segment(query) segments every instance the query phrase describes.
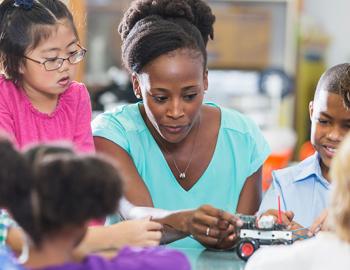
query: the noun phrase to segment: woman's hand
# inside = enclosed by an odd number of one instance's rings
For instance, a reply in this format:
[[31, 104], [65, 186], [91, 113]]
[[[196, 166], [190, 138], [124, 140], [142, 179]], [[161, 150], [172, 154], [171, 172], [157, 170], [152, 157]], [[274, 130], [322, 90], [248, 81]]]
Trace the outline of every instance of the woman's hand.
[[236, 231], [238, 227], [242, 226], [242, 222], [234, 215], [219, 209], [213, 207], [209, 205], [203, 205], [196, 210], [192, 212], [192, 214], [188, 220], [188, 230], [192, 237], [198, 241], [205, 246], [212, 248], [225, 249], [229, 248], [233, 246], [237, 238]]

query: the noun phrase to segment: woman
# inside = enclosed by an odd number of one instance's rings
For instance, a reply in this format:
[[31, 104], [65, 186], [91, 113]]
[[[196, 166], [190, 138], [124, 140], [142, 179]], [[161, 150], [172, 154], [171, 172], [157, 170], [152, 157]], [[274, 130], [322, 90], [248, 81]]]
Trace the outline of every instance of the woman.
[[[135, 0], [126, 12], [119, 28], [122, 39], [122, 56], [124, 65], [130, 72], [135, 95], [143, 101], [98, 116], [93, 123], [96, 151], [108, 154], [117, 162], [126, 184], [126, 198], [136, 206], [160, 208], [176, 212], [164, 217], [164, 213], [152, 217], [176, 232], [168, 241], [190, 236], [173, 245], [183, 247], [200, 247], [199, 242], [203, 245], [214, 248], [230, 248], [236, 241], [235, 229], [238, 219], [231, 213], [236, 212], [251, 214], [256, 212], [260, 203], [261, 191], [261, 166], [270, 151], [267, 144], [256, 126], [249, 119], [234, 111], [225, 109], [213, 104], [203, 104], [203, 98], [208, 85], [207, 57], [206, 46], [208, 39], [213, 37], [213, 25], [215, 18], [207, 4], [200, 0], [143, 0]], [[147, 215], [149, 209], [143, 208], [138, 213], [139, 217]], [[180, 209], [190, 209], [185, 211], [177, 211]]]

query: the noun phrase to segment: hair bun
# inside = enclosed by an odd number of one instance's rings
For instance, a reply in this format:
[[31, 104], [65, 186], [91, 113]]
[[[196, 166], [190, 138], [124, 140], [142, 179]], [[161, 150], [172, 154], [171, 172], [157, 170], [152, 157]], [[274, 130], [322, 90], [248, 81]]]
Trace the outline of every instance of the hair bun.
[[33, 2], [35, 1], [32, 0], [15, 0], [14, 6], [17, 7], [18, 7], [22, 8], [26, 10], [30, 10], [33, 6]]

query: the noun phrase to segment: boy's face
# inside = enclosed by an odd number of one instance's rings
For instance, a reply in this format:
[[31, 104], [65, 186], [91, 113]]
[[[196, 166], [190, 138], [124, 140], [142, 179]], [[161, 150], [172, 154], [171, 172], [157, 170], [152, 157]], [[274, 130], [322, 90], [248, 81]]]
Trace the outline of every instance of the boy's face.
[[319, 154], [321, 159], [321, 167], [324, 174], [328, 175], [329, 166], [339, 144], [344, 138], [345, 134], [350, 130], [350, 111], [345, 108], [343, 104], [343, 100], [341, 96], [337, 94], [322, 90], [321, 90], [317, 99], [310, 103], [309, 107], [310, 111], [311, 125], [311, 142], [316, 150]]

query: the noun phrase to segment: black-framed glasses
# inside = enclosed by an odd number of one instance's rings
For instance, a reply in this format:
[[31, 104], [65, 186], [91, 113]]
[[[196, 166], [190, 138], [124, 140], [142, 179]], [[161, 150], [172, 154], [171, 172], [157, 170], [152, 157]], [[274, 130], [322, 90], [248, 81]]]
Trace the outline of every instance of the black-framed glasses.
[[59, 58], [49, 59], [42, 62], [25, 56], [23, 57], [25, 58], [39, 64], [44, 65], [45, 69], [48, 71], [52, 71], [61, 68], [65, 60], [66, 60], [71, 64], [76, 64], [83, 60], [87, 51], [88, 50], [84, 48], [78, 44], [77, 44], [80, 49], [66, 58]]

